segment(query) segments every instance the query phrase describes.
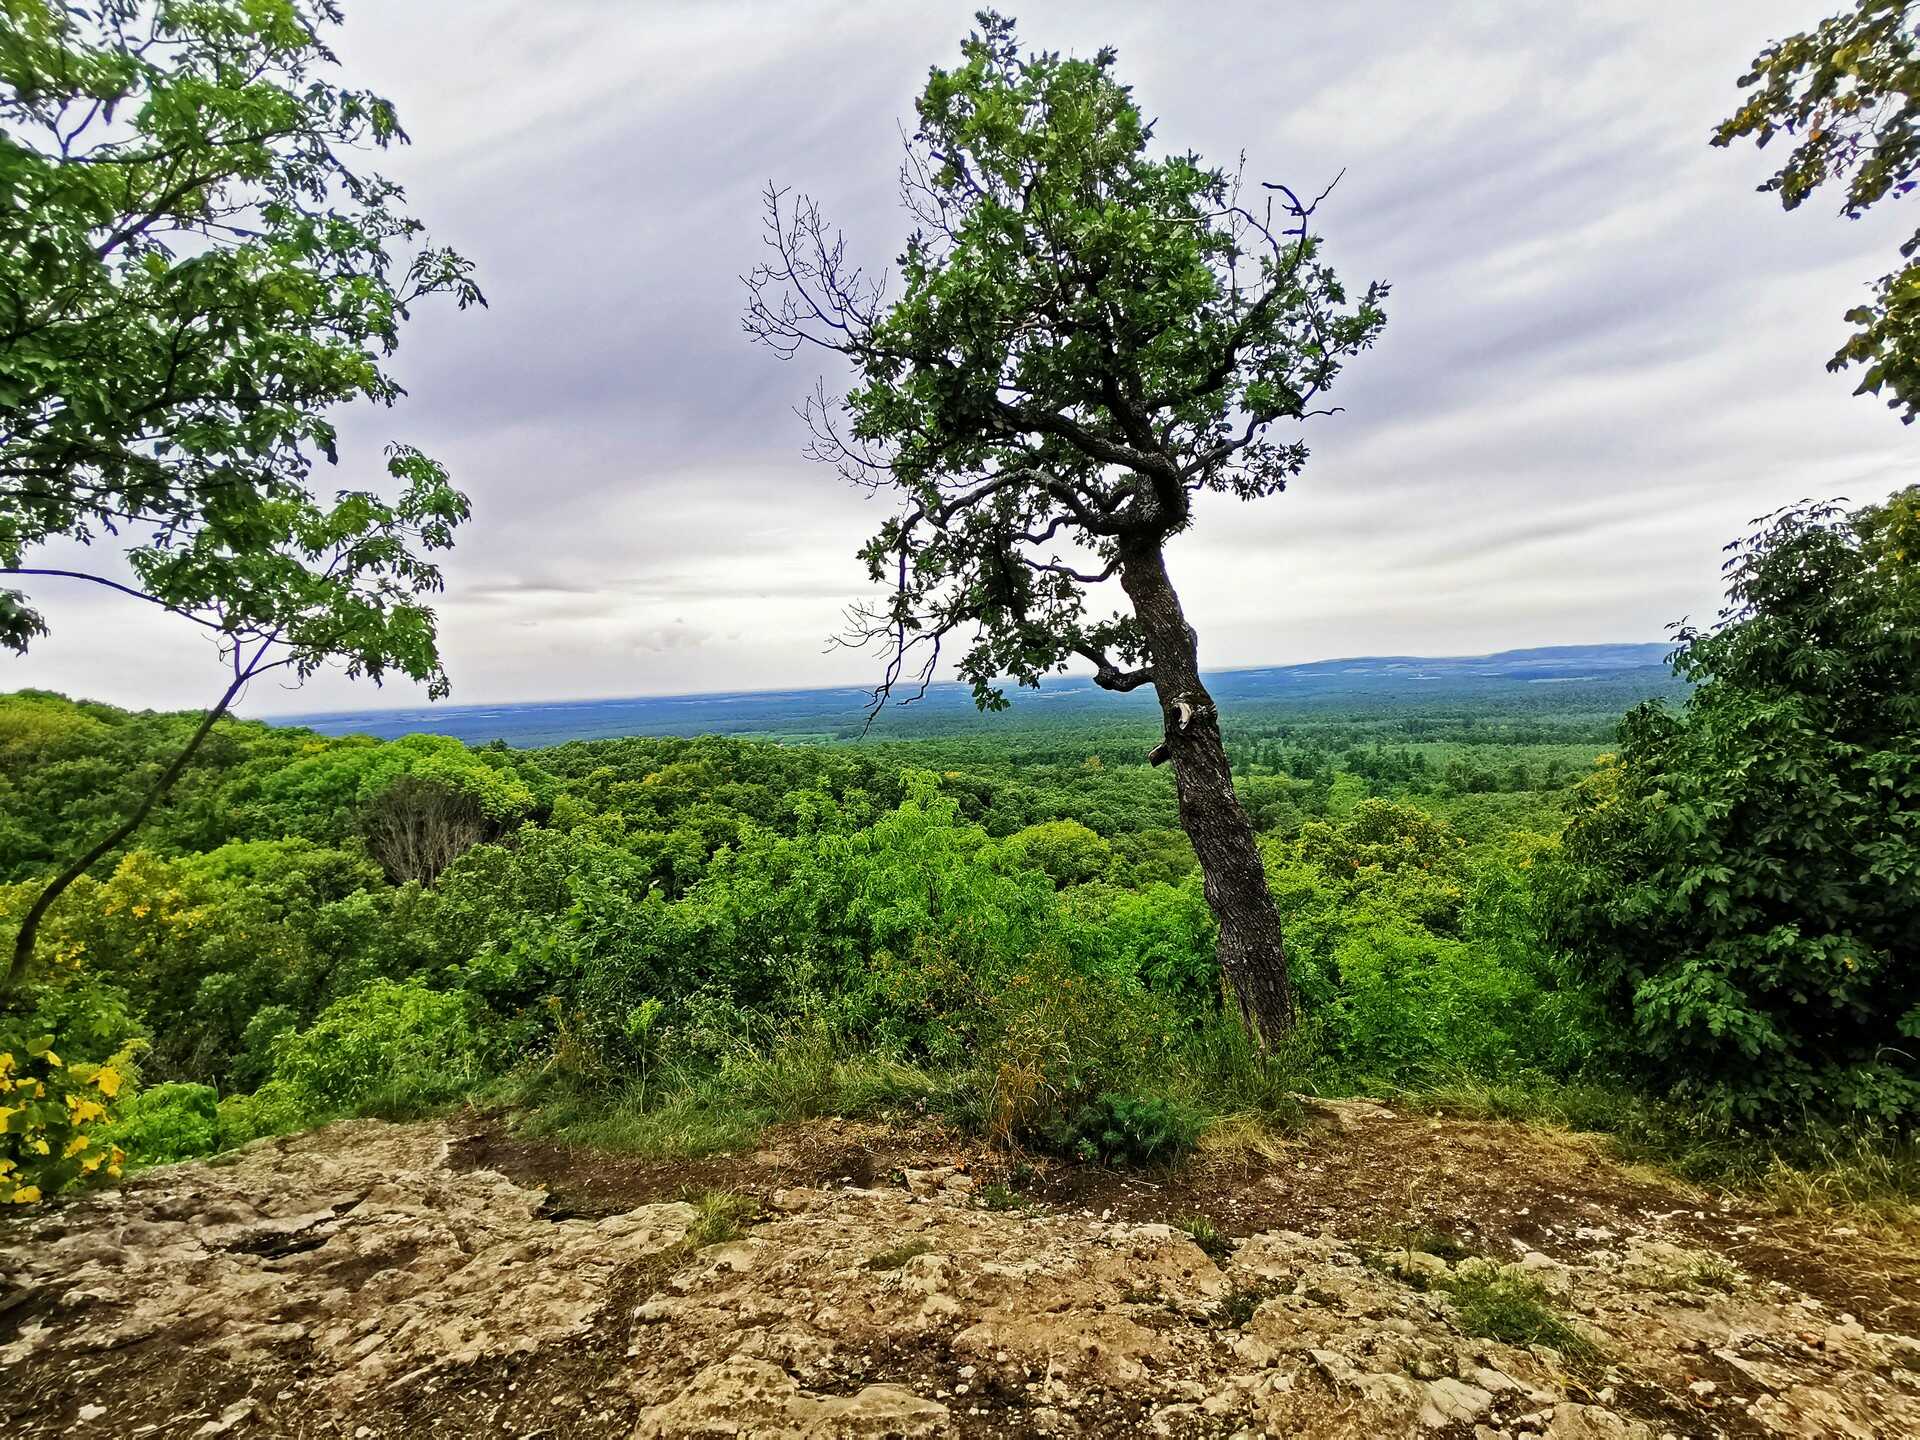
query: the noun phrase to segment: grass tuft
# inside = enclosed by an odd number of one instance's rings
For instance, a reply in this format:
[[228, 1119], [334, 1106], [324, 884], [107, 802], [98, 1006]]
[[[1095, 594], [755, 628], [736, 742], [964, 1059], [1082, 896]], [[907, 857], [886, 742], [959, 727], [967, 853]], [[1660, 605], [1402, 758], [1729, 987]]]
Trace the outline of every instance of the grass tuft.
[[1198, 1213], [1188, 1216], [1176, 1217], [1172, 1222], [1174, 1226], [1188, 1234], [1199, 1248], [1217, 1263], [1222, 1263], [1230, 1257], [1235, 1247], [1232, 1239], [1227, 1235], [1207, 1216]]
[[1027, 1208], [1032, 1202], [1007, 1185], [1001, 1182], [991, 1182], [980, 1189], [978, 1196], [981, 1207], [989, 1211], [999, 1212], [1012, 1211]]
[[1276, 1123], [1274, 1116], [1244, 1111], [1219, 1116], [1208, 1123], [1199, 1138], [1196, 1149], [1203, 1159], [1249, 1165], [1277, 1163], [1298, 1145]]
[[686, 1193], [683, 1197], [696, 1210], [696, 1219], [689, 1232], [689, 1243], [696, 1248], [739, 1239], [760, 1213], [760, 1203], [753, 1196], [721, 1189]]
[[1220, 1323], [1230, 1328], [1242, 1329], [1250, 1322], [1262, 1303], [1270, 1297], [1270, 1292], [1262, 1285], [1244, 1285], [1236, 1280], [1218, 1303]]
[[1514, 1345], [1544, 1345], [1559, 1351], [1575, 1374], [1595, 1372], [1604, 1365], [1605, 1358], [1599, 1347], [1565, 1321], [1545, 1287], [1535, 1278], [1513, 1268], [1497, 1266], [1488, 1261], [1472, 1261], [1459, 1266], [1451, 1275], [1431, 1281], [1433, 1287], [1446, 1293], [1457, 1314], [1460, 1327], [1469, 1334]]

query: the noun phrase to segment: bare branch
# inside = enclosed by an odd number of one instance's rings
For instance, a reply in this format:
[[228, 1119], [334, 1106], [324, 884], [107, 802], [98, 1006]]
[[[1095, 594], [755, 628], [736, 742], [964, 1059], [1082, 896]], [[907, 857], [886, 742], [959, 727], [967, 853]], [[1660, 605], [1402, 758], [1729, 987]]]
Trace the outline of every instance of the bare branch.
[[1125, 693], [1153, 682], [1154, 676], [1151, 666], [1123, 671], [1103, 652], [1089, 642], [1080, 642], [1073, 646], [1073, 652], [1092, 662], [1096, 668], [1094, 679], [1098, 687], [1111, 691]]

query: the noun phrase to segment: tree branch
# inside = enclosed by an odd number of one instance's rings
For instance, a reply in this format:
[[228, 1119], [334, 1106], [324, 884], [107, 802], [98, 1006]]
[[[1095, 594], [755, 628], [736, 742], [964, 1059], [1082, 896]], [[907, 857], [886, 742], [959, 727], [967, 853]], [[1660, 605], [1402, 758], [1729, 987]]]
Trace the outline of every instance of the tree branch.
[[1100, 688], [1121, 693], [1128, 692], [1153, 682], [1154, 676], [1151, 666], [1123, 671], [1102, 651], [1088, 642], [1077, 642], [1072, 648], [1075, 653], [1091, 661], [1096, 667], [1095, 682]]

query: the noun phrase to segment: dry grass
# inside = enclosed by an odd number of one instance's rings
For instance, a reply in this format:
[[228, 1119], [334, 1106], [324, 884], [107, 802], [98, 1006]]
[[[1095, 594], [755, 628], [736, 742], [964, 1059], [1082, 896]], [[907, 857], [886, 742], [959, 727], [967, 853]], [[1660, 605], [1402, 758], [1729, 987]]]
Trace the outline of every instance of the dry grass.
[[1237, 1165], [1250, 1168], [1260, 1164], [1275, 1164], [1302, 1147], [1302, 1142], [1276, 1131], [1266, 1119], [1252, 1112], [1240, 1112], [1219, 1117], [1208, 1124], [1197, 1142], [1196, 1150], [1201, 1161]]

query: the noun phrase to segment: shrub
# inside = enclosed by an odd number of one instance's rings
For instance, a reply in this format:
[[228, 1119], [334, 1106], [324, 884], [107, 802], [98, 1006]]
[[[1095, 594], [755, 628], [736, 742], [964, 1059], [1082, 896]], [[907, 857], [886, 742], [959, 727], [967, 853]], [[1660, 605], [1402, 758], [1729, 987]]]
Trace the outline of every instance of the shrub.
[[44, 1035], [16, 1041], [0, 1033], [0, 1204], [32, 1204], [77, 1184], [120, 1176], [125, 1154], [111, 1139], [111, 1106], [123, 1083], [130, 1056], [126, 1051], [104, 1063], [67, 1065]]
[[133, 1166], [140, 1167], [174, 1162], [212, 1153], [220, 1147], [217, 1094], [211, 1087], [188, 1083], [168, 1083], [137, 1092], [126, 1105], [110, 1133], [110, 1139], [124, 1150]]
[[292, 1098], [315, 1115], [361, 1111], [406, 1111], [456, 1098], [484, 1079], [473, 998], [456, 992], [437, 992], [420, 984], [379, 980], [331, 1005], [307, 1029], [284, 1036], [275, 1047], [274, 1078]]
[[1222, 1001], [1221, 981], [1216, 952], [1216, 926], [1196, 878], [1177, 886], [1154, 882], [1132, 892], [1107, 885], [1087, 885], [1061, 898], [1076, 950], [1086, 968], [1137, 978], [1156, 994], [1166, 997], [1180, 1012], [1198, 1019], [1217, 1011]]
[[1727, 1121], [1750, 1126], [1822, 1116], [1908, 1128], [1920, 1121], [1920, 834], [1912, 819], [1920, 800], [1920, 488], [1844, 516], [1831, 504], [1786, 509], [1733, 549], [1728, 606], [1712, 631], [1681, 630], [1673, 668], [1696, 685], [1678, 714], [1654, 703], [1635, 709], [1622, 724], [1619, 756], [1586, 782], [1551, 883], [1556, 930], [1633, 1036], [1641, 1070]]
[[316, 1110], [310, 1101], [280, 1081], [269, 1081], [253, 1093], [226, 1097], [219, 1101], [216, 1117], [217, 1150], [231, 1149], [261, 1138], [291, 1133], [327, 1118], [324, 1112]]
[[1108, 1092], [1076, 1112], [1064, 1126], [1056, 1129], [1051, 1137], [1056, 1148], [1082, 1159], [1113, 1165], [1163, 1166], [1172, 1164], [1191, 1151], [1204, 1127], [1204, 1118], [1186, 1104], [1165, 1096], [1138, 1096]]
[[[86, 967], [78, 945], [50, 943], [39, 971], [0, 1008], [0, 1204], [31, 1204], [67, 1189], [119, 1176], [125, 1155], [110, 1136], [117, 1109], [131, 1096], [136, 1078], [132, 1059], [145, 1042], [119, 991], [104, 985]], [[0, 916], [24, 901], [30, 886], [0, 887]]]

